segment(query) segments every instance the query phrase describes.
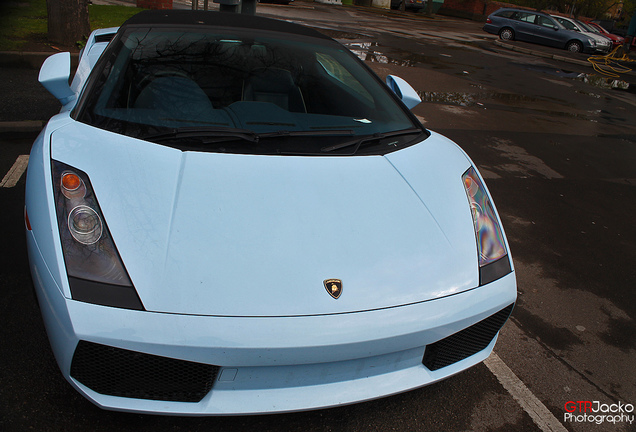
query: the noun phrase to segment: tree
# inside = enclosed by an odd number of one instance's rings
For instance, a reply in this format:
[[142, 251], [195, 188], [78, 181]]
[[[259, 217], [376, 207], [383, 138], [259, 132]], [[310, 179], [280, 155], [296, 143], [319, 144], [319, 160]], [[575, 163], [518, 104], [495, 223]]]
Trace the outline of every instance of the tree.
[[88, 8], [88, 0], [47, 0], [48, 32], [48, 38], [50, 42], [57, 43], [63, 45], [72, 45], [90, 35], [90, 26]]
[[626, 20], [628, 23], [630, 18], [636, 11], [636, 0], [625, 0], [623, 4], [622, 11], [622, 15]]
[[528, 1], [519, 2], [520, 5], [525, 5], [523, 6], [531, 7], [538, 11], [542, 11], [550, 8], [548, 7], [554, 5], [555, 5], [560, 2], [559, 1], [547, 0], [526, 0]]

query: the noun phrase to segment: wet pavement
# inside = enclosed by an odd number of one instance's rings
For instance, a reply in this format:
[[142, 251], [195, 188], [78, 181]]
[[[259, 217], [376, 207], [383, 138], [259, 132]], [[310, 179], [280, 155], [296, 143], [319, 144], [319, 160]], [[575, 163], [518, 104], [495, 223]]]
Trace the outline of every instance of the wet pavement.
[[[511, 246], [519, 288], [519, 301], [510, 321], [503, 329], [494, 352], [568, 431], [636, 431], [635, 424], [591, 424], [564, 421], [564, 403], [581, 400], [636, 404], [636, 295], [633, 288], [636, 282], [636, 226], [632, 221], [636, 210], [636, 101], [634, 73], [624, 74], [617, 80], [598, 75], [583, 55], [527, 44], [513, 43], [531, 53], [496, 44], [496, 38], [481, 31], [481, 23], [441, 17], [432, 20], [415, 14], [328, 6], [297, 1], [290, 6], [258, 5], [258, 13], [311, 25], [342, 42], [382, 77], [392, 73], [406, 79], [424, 99], [413, 111], [427, 127], [453, 139], [469, 154], [484, 175], [500, 212]], [[287, 415], [206, 419], [166, 418], [104, 412], [82, 399], [59, 376], [30, 290], [25, 254], [22, 215], [24, 178], [16, 188], [0, 190], [0, 198], [6, 207], [0, 221], [5, 241], [0, 272], [6, 293], [0, 311], [5, 354], [1, 355], [0, 426], [2, 430], [201, 430], [374, 430], [515, 431], [548, 430], [512, 397], [484, 364], [441, 383], [423, 389], [369, 403], [321, 411]], [[45, 120], [58, 106], [34, 80], [36, 72], [3, 67], [0, 71], [0, 120]], [[18, 155], [27, 153], [32, 135], [0, 134], [0, 167], [4, 174]]]
[[[483, 52], [428, 43], [416, 54], [425, 58], [415, 62], [403, 42], [392, 45], [388, 38], [373, 48], [370, 64], [381, 76], [392, 72], [410, 81], [426, 101], [413, 110], [431, 128], [451, 138], [467, 151], [484, 174], [503, 218], [514, 257], [519, 286], [519, 300], [510, 325], [504, 329], [496, 351], [554, 413], [563, 413], [563, 403], [569, 399], [629, 401], [636, 399], [635, 376], [631, 366], [636, 360], [636, 312], [633, 289], [636, 273], [631, 261], [636, 254], [636, 233], [630, 216], [636, 209], [636, 95], [626, 85], [612, 85], [611, 80], [595, 76], [589, 67], [492, 49]], [[622, 430], [598, 426], [567, 424], [574, 430]], [[383, 55], [395, 61], [375, 61]], [[400, 66], [403, 59], [409, 59], [408, 67]]]

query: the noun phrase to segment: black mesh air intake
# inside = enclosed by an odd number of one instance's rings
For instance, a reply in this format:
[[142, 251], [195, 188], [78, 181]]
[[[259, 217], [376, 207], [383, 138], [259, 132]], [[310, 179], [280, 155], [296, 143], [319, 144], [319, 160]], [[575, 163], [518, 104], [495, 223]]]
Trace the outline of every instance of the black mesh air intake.
[[464, 359], [486, 348], [496, 335], [508, 318], [513, 309], [514, 303], [507, 307], [477, 323], [469, 327], [443, 339], [427, 346], [424, 354], [423, 363], [428, 369], [433, 371], [447, 366]]
[[84, 341], [80, 341], [74, 354], [71, 366], [71, 376], [87, 387], [100, 394], [141, 399], [187, 402], [199, 402], [211, 389], [219, 369], [218, 366], [204, 364], [141, 353]]

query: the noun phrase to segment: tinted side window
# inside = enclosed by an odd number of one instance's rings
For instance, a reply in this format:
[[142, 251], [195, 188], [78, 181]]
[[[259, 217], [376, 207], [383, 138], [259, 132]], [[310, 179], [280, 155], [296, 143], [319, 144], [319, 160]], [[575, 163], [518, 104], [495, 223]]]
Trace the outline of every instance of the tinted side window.
[[524, 12], [520, 12], [519, 15], [519, 20], [524, 22], [533, 23], [534, 25], [537, 16], [536, 15], [536, 14]]
[[537, 23], [541, 26], [552, 28], [557, 28], [557, 27], [554, 22], [550, 19], [546, 17], [540, 16], [538, 16], [538, 21]]
[[316, 60], [332, 78], [334, 78], [346, 86], [353, 91], [357, 93], [368, 101], [373, 103], [373, 98], [353, 75], [340, 63], [331, 56], [324, 53], [316, 53]]
[[516, 11], [509, 10], [505, 10], [495, 14], [495, 16], [506, 18], [512, 18], [512, 16], [515, 12]]

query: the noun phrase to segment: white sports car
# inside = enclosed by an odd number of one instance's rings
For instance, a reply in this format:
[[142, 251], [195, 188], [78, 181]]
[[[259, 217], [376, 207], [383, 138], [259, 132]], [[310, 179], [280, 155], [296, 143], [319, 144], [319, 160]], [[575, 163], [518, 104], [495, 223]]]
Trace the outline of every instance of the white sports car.
[[133, 17], [119, 28], [94, 31], [81, 55], [77, 71], [70, 86], [70, 53], [55, 54], [43, 64], [39, 80], [62, 102], [61, 112], [50, 120], [32, 147], [27, 177], [25, 218], [31, 272], [51, 346], [63, 375], [76, 390], [100, 407], [113, 410], [184, 415], [242, 414], [297, 411], [358, 402], [409, 390], [442, 380], [486, 359], [516, 300], [515, 274], [501, 223], [482, 178], [466, 154], [454, 142], [424, 128], [409, 110], [421, 100], [402, 79], [390, 75], [384, 83], [341, 44], [313, 30], [286, 22], [236, 14], [189, 11], [145, 11]]

